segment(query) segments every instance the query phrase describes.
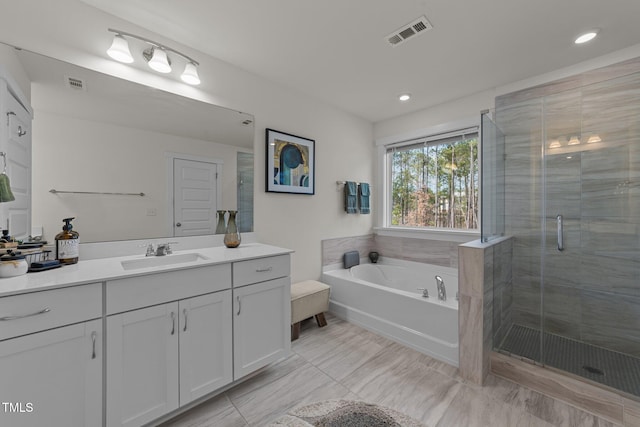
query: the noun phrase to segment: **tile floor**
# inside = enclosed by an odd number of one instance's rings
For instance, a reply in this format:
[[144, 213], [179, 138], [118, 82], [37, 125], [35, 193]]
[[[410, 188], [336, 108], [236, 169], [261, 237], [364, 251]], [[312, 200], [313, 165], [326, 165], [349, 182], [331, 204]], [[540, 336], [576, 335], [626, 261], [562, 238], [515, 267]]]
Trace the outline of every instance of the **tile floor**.
[[484, 388], [467, 383], [458, 376], [456, 368], [381, 337], [329, 314], [327, 328], [318, 328], [313, 321], [303, 322], [300, 338], [292, 343], [292, 355], [287, 359], [261, 372], [256, 376], [185, 413], [163, 424], [162, 427], [226, 427], [263, 426], [280, 417], [293, 407], [328, 399], [354, 399], [380, 404], [402, 412], [422, 422], [428, 427], [486, 427], [582, 426], [598, 427], [617, 426], [571, 406], [505, 380], [491, 376]]

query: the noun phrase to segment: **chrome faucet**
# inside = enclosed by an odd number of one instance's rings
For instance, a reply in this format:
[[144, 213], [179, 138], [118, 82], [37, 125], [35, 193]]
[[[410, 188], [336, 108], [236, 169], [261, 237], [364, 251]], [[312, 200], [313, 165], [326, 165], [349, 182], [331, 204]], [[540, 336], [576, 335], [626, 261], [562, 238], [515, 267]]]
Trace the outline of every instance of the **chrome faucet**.
[[446, 291], [445, 287], [444, 282], [441, 276], [437, 275], [435, 277], [437, 284], [438, 295], [438, 299], [442, 301], [446, 301], [447, 297], [446, 296]]
[[422, 297], [425, 298], [429, 298], [428, 288], [417, 288], [417, 290], [422, 291]]
[[145, 256], [155, 256], [155, 250], [153, 246], [153, 244], [149, 243], [146, 247], [146, 252]]
[[158, 244], [155, 255], [158, 256], [163, 256], [172, 254], [172, 250], [170, 244], [173, 242], [168, 243]]
[[158, 244], [154, 250], [154, 244], [150, 243], [143, 245], [139, 245], [142, 247], [146, 247], [146, 252], [145, 256], [149, 257], [150, 256], [163, 256], [173, 254], [172, 249], [170, 245], [179, 243], [177, 242], [168, 242], [166, 243]]

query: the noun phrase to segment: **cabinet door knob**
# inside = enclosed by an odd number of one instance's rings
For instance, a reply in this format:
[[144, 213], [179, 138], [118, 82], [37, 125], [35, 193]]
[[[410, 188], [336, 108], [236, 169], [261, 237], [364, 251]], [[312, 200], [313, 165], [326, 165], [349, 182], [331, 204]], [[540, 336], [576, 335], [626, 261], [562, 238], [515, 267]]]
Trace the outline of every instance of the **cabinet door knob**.
[[183, 331], [186, 332], [187, 330], [187, 308], [183, 309], [184, 321], [184, 326]]
[[237, 316], [238, 315], [240, 315], [241, 311], [241, 301], [240, 296], [237, 296], [238, 308]]
[[172, 312], [171, 313], [172, 326], [171, 335], [174, 335], [175, 333], [175, 314], [176, 313]]
[[182, 224], [179, 222], [177, 222], [176, 225], [176, 227], [181, 227]]

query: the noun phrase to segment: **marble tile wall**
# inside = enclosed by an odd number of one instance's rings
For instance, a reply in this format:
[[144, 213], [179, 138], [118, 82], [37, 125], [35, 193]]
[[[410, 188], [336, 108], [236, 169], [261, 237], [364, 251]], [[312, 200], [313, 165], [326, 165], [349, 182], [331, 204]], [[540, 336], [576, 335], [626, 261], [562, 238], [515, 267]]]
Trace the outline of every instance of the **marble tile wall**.
[[[506, 142], [505, 232], [512, 236], [513, 276], [510, 299], [510, 322], [537, 328], [541, 326], [541, 307], [544, 300], [544, 326], [547, 331], [640, 357], [640, 223], [640, 123], [637, 119], [640, 115], [640, 57], [629, 61], [496, 98], [496, 122], [505, 134]], [[565, 251], [557, 250], [556, 217], [563, 214]], [[581, 145], [569, 147], [566, 142], [572, 134], [581, 137]], [[555, 153], [547, 144], [558, 138], [564, 146]], [[585, 140], [595, 132], [602, 138], [600, 143], [588, 144]], [[544, 299], [541, 298], [541, 272], [544, 272]], [[501, 333], [501, 325], [494, 328], [494, 333]], [[494, 295], [495, 305], [503, 297]], [[492, 314], [497, 321], [496, 306]]]
[[489, 307], [485, 306], [484, 288], [485, 262], [485, 252], [492, 252], [492, 248], [477, 247], [470, 244], [459, 246], [459, 266], [458, 270], [459, 302], [458, 319], [459, 329], [459, 364], [460, 376], [464, 379], [473, 383], [483, 385], [489, 368], [485, 355], [485, 329], [491, 329], [492, 316], [484, 316], [484, 311]]
[[495, 105], [497, 109], [531, 99], [545, 96], [610, 80], [636, 73], [640, 66], [640, 57], [628, 60], [617, 64], [593, 70], [577, 75], [571, 76], [552, 82], [503, 95], [496, 98]]
[[322, 265], [325, 266], [342, 262], [342, 257], [345, 252], [353, 250], [359, 251], [361, 257], [367, 257], [368, 253], [373, 250], [379, 252], [381, 256], [455, 268], [458, 266], [458, 254], [457, 247], [460, 243], [456, 242], [426, 239], [374, 235], [370, 235], [328, 239], [322, 241]]
[[438, 265], [447, 267], [458, 268], [458, 242], [454, 242], [437, 240], [376, 235], [374, 246], [381, 255], [411, 261]]
[[343, 263], [343, 254], [346, 252], [356, 250], [359, 252], [361, 258], [367, 257], [369, 252], [373, 251], [374, 243], [374, 234], [368, 235], [327, 239], [321, 241], [322, 263], [322, 267], [329, 265]]
[[513, 271], [512, 267], [513, 251], [513, 239], [510, 238], [494, 246], [492, 263], [493, 269], [492, 280], [493, 278], [492, 309], [492, 342], [499, 343], [505, 336], [513, 322], [512, 317], [513, 290]]
[[460, 295], [459, 306], [459, 367], [461, 377], [468, 381], [483, 385], [490, 370], [490, 355], [494, 345], [494, 340], [501, 340], [512, 323], [512, 273], [511, 262], [513, 247], [512, 238], [504, 238], [487, 243], [473, 242], [459, 246], [459, 291]]

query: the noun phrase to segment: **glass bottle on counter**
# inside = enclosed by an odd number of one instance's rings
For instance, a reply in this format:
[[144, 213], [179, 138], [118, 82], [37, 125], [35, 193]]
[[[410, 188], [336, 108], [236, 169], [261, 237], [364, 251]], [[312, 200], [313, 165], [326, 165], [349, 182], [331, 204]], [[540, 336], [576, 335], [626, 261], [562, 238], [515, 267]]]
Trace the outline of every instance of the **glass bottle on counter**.
[[72, 230], [73, 226], [70, 221], [75, 218], [66, 218], [62, 220], [65, 224], [63, 227], [63, 231], [59, 233], [55, 236], [56, 246], [56, 257], [60, 262], [62, 264], [74, 264], [78, 262], [79, 256], [79, 233]]
[[224, 239], [224, 244], [229, 248], [235, 248], [239, 246], [241, 242], [241, 237], [237, 227], [236, 221], [236, 217], [237, 211], [233, 211], [229, 211], [229, 216]]

